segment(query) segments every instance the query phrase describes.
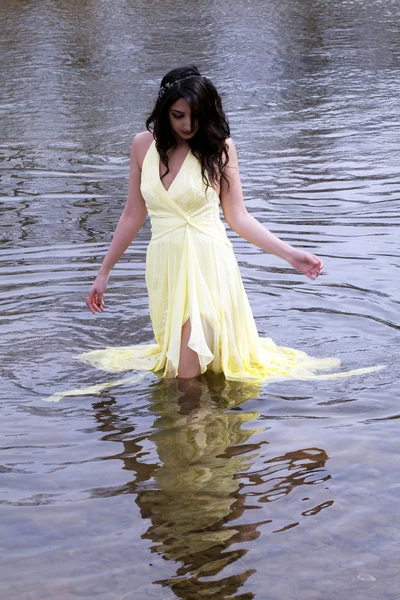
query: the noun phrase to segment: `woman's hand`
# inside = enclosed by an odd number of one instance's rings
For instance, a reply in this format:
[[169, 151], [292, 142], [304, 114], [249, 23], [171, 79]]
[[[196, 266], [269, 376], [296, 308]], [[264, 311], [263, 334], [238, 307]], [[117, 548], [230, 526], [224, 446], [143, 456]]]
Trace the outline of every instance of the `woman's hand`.
[[98, 275], [95, 280], [90, 289], [86, 301], [86, 303], [90, 311], [94, 314], [97, 312], [103, 312], [104, 308], [103, 294], [106, 292], [109, 275]]
[[288, 262], [297, 270], [308, 277], [309, 279], [314, 280], [322, 273], [323, 269], [323, 262], [320, 258], [313, 254], [305, 251], [294, 249]]

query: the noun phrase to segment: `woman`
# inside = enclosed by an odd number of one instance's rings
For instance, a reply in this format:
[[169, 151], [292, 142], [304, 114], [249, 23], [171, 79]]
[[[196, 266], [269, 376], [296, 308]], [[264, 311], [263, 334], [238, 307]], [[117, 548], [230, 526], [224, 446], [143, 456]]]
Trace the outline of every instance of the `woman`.
[[231, 244], [219, 216], [220, 204], [227, 223], [234, 231], [254, 245], [280, 257], [311, 280], [315, 280], [323, 270], [323, 261], [313, 254], [294, 248], [271, 233], [246, 211], [243, 199], [236, 151], [218, 93], [212, 83], [193, 66], [171, 70], [163, 79], [154, 109], [146, 123], [148, 131], [137, 134], [131, 146], [128, 198], [111, 244], [85, 302], [93, 314], [104, 310], [103, 298], [111, 269], [128, 247], [143, 224], [148, 212], [151, 219], [152, 236], [147, 253], [146, 283], [148, 288], [150, 312], [157, 344], [104, 349], [83, 354], [80, 358], [108, 371], [147, 369], [162, 377], [193, 378], [208, 370], [224, 374], [227, 380], [262, 381], [275, 375], [310, 379], [316, 369], [338, 366], [339, 361], [332, 359], [312, 359], [302, 352], [276, 346], [272, 340], [259, 338]]

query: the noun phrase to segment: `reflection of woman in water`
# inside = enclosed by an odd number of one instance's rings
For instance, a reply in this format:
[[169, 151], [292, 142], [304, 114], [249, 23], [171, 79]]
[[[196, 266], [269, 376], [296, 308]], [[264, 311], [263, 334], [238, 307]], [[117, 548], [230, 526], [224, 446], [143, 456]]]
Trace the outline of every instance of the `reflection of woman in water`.
[[[203, 592], [231, 594], [235, 592], [253, 572], [246, 563], [239, 561], [247, 552], [241, 549], [229, 550], [231, 543], [240, 541], [240, 529], [228, 525], [232, 514], [239, 516], [237, 492], [240, 484], [239, 473], [246, 471], [249, 461], [248, 452], [254, 448], [246, 442], [258, 430], [241, 426], [257, 418], [258, 413], [237, 411], [224, 412], [225, 408], [245, 400], [249, 390], [236, 389], [234, 394], [215, 401], [206, 384], [198, 384], [195, 390], [181, 383], [176, 386], [159, 385], [152, 410], [159, 415], [154, 424], [158, 430], [149, 437], [155, 443], [161, 464], [153, 474], [153, 488], [138, 492], [137, 501], [143, 517], [150, 519], [151, 525], [143, 537], [152, 541], [152, 551], [160, 553], [166, 558], [181, 564], [175, 577], [158, 583], [171, 586], [177, 597], [188, 598], [187, 594]], [[224, 571], [224, 567], [239, 560], [238, 574], [211, 582], [201, 582], [200, 577], [215, 575]], [[252, 528], [255, 532], [257, 523]]]
[[302, 352], [276, 346], [272, 340], [259, 338], [232, 247], [219, 216], [220, 205], [227, 223], [232, 229], [251, 243], [278, 256], [312, 280], [316, 279], [323, 270], [322, 260], [309, 252], [294, 248], [271, 233], [247, 212], [243, 199], [236, 151], [222, 107], [220, 97], [212, 83], [194, 67], [184, 67], [169, 72], [163, 79], [154, 109], [146, 124], [149, 130], [136, 135], [131, 148], [128, 200], [115, 232], [113, 240], [87, 297], [87, 305], [93, 313], [103, 312], [103, 298], [111, 269], [130, 244], [144, 222], [147, 212], [151, 218], [152, 236], [147, 253], [146, 281], [149, 294], [150, 311], [156, 344], [98, 350], [80, 356], [83, 360], [109, 371], [136, 369], [150, 370], [162, 377], [192, 378], [208, 370], [217, 373], [223, 373], [228, 380], [259, 381], [278, 376], [304, 378], [313, 378], [317, 369], [334, 367], [340, 363], [334, 359], [314, 360]]
[[[325, 472], [326, 453], [320, 449], [304, 449], [274, 457], [269, 450], [266, 458], [268, 443], [264, 441], [252, 443], [251, 437], [262, 430], [251, 423], [258, 417], [258, 413], [241, 410], [243, 402], [254, 394], [253, 387], [235, 383], [228, 389], [222, 378], [213, 378], [209, 384], [179, 381], [169, 385], [160, 382], [151, 386], [152, 395], [149, 413], [156, 416], [153, 426], [154, 432], [145, 438], [154, 444], [157, 459], [146, 441], [146, 455], [144, 459], [140, 441], [128, 440], [125, 430], [120, 440], [111, 427], [120, 421], [109, 417], [118, 406], [101, 415], [107, 421], [107, 438], [124, 444], [125, 451], [119, 454], [127, 470], [137, 471], [136, 482], [130, 482], [119, 491], [134, 493], [143, 518], [149, 520], [150, 524], [143, 538], [151, 541], [151, 550], [175, 564], [173, 577], [161, 580], [157, 577], [155, 583], [171, 587], [178, 598], [217, 597], [226, 598], [234, 594], [256, 570], [250, 559], [248, 543], [259, 538], [261, 525], [276, 532], [274, 503], [289, 494], [295, 487], [324, 482], [330, 476]], [[299, 511], [289, 515], [288, 528], [299, 520]], [[253, 596], [249, 591], [245, 597], [250, 600]], [[100, 419], [100, 403], [97, 408]]]

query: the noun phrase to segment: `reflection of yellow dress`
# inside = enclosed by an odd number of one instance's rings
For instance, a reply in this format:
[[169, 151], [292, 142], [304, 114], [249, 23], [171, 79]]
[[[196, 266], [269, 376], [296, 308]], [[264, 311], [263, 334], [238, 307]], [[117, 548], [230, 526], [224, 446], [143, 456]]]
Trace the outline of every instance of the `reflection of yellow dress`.
[[143, 162], [141, 189], [151, 221], [152, 235], [147, 254], [146, 280], [149, 296], [150, 311], [156, 344], [108, 348], [81, 354], [79, 358], [106, 371], [120, 371], [136, 369], [153, 371], [160, 377], [178, 373], [182, 327], [188, 318], [191, 324], [190, 348], [197, 352], [202, 373], [208, 369], [216, 373], [223, 372], [227, 380], [260, 382], [268, 378], [291, 377], [300, 379], [319, 378], [334, 378], [357, 372], [316, 376], [314, 371], [339, 366], [338, 359], [314, 359], [297, 350], [277, 346], [271, 339], [259, 337], [232, 247], [219, 216], [219, 197], [211, 186], [206, 188], [201, 173], [200, 163], [190, 151], [168, 191], [164, 188], [159, 175], [160, 160], [154, 141], [148, 151]]

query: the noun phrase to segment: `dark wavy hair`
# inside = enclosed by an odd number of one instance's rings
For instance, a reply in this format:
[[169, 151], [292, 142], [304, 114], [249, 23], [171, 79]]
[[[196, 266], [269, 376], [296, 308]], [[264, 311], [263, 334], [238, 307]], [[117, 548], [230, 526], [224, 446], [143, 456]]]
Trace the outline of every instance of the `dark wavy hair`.
[[166, 169], [164, 176], [169, 172], [168, 155], [169, 150], [176, 147], [177, 143], [170, 124], [169, 113], [170, 106], [182, 97], [187, 101], [191, 110], [192, 128], [196, 119], [198, 123], [198, 131], [188, 142], [193, 155], [200, 161], [203, 180], [208, 188], [209, 181], [219, 185], [222, 177], [229, 185], [228, 179], [223, 171], [228, 161], [228, 148], [225, 141], [230, 135], [229, 123], [223, 111], [221, 99], [216, 89], [209, 79], [201, 75], [198, 69], [193, 65], [174, 69], [167, 73], [162, 79], [158, 98], [152, 112], [146, 121], [146, 128], [153, 133], [160, 158]]

